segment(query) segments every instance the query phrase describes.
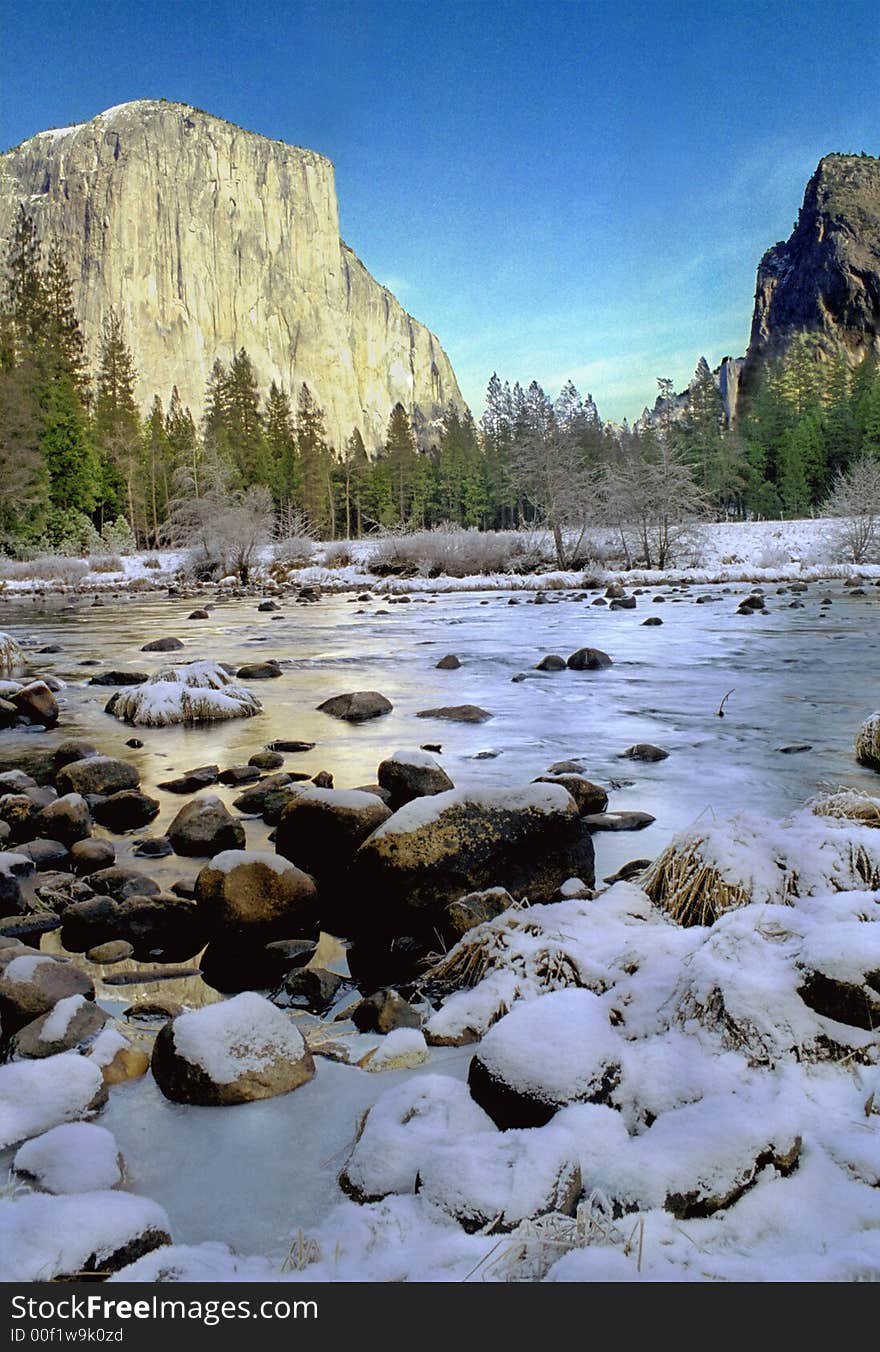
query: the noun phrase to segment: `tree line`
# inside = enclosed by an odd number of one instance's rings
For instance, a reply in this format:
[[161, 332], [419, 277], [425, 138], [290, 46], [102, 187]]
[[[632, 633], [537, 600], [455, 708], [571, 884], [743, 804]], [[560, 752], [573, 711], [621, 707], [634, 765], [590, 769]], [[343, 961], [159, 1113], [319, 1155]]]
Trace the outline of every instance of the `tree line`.
[[57, 245], [44, 252], [25, 206], [21, 206], [7, 244], [0, 324], [0, 541], [7, 550], [94, 548], [96, 544], [155, 546], [170, 538], [181, 521], [205, 520], [208, 504], [238, 502], [258, 490], [282, 532], [304, 529], [324, 539], [357, 537], [379, 529], [429, 528], [442, 523], [487, 531], [539, 524], [551, 531], [560, 567], [571, 564], [590, 525], [615, 526], [627, 555], [664, 567], [686, 522], [701, 514], [723, 519], [806, 514], [822, 505], [840, 478], [865, 457], [880, 457], [880, 372], [871, 356], [853, 370], [844, 360], [820, 360], [813, 335], [800, 336], [782, 359], [765, 365], [735, 427], [726, 416], [716, 380], [703, 358], [683, 397], [663, 378], [653, 413], [632, 427], [601, 422], [595, 403], [568, 381], [554, 402], [535, 380], [526, 387], [491, 376], [481, 419], [450, 404], [434, 426], [397, 404], [391, 412], [383, 445], [370, 456], [356, 426], [341, 447], [330, 444], [323, 411], [306, 382], [293, 394], [274, 381], [264, 394], [247, 351], [215, 361], [207, 382], [203, 414], [198, 424], [173, 387], [166, 405], [157, 393], [142, 417], [135, 398], [137, 371], [119, 316], [111, 311], [103, 324], [95, 371], [89, 369], [69, 276]]

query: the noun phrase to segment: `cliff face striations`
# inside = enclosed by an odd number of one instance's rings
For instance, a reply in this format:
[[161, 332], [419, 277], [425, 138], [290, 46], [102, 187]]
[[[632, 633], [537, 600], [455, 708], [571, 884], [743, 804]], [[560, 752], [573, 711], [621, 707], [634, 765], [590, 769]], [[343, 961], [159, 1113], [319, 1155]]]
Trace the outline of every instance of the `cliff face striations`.
[[796, 226], [790, 238], [767, 251], [759, 265], [752, 328], [743, 377], [744, 389], [750, 388], [763, 362], [784, 354], [793, 339], [804, 332], [815, 335], [819, 354], [829, 357], [843, 354], [854, 365], [869, 352], [880, 357], [880, 160], [871, 157], [832, 154], [823, 158], [808, 184]]
[[333, 164], [317, 153], [254, 135], [185, 105], [140, 100], [114, 108], [79, 126], [40, 133], [0, 158], [0, 234], [7, 239], [20, 201], [31, 211], [42, 239], [60, 244], [73, 281], [78, 311], [93, 359], [103, 320], [111, 306], [120, 316], [138, 368], [142, 403], [158, 391], [166, 400], [173, 384], [196, 414], [201, 410], [206, 379], [216, 356], [227, 361], [238, 348], [246, 347], [264, 389], [273, 378], [294, 395], [304, 380], [325, 410], [328, 435], [338, 448], [357, 425], [369, 450], [383, 442], [390, 411], [399, 400], [418, 423], [431, 424], [450, 401], [465, 408], [449, 359], [433, 334], [409, 316], [340, 239]]

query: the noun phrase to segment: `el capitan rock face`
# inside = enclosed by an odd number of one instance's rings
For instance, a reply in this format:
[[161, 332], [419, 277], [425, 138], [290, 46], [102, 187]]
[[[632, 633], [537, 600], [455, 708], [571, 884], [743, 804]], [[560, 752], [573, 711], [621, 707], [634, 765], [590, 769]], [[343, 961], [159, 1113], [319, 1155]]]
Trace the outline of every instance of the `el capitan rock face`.
[[765, 253], [759, 266], [750, 342], [743, 373], [743, 387], [749, 391], [763, 362], [784, 354], [794, 338], [803, 333], [815, 334], [820, 355], [830, 357], [844, 354], [853, 366], [869, 352], [880, 357], [880, 160], [870, 156], [825, 155], [809, 182], [794, 231], [786, 242], [778, 243]]
[[157, 392], [166, 401], [174, 384], [196, 415], [201, 410], [207, 376], [216, 357], [227, 362], [241, 346], [247, 349], [263, 389], [274, 379], [295, 396], [304, 380], [324, 409], [329, 439], [339, 448], [357, 425], [369, 451], [383, 443], [390, 411], [400, 401], [418, 426], [438, 418], [449, 401], [465, 408], [452, 368], [436, 337], [409, 316], [340, 239], [333, 164], [320, 154], [251, 133], [186, 105], [143, 99], [108, 110], [87, 123], [35, 135], [0, 158], [0, 236], [8, 238], [19, 203], [25, 200], [43, 241], [59, 243], [70, 271], [78, 313], [94, 362], [102, 323], [112, 307], [119, 315], [139, 373], [138, 399], [144, 404]]

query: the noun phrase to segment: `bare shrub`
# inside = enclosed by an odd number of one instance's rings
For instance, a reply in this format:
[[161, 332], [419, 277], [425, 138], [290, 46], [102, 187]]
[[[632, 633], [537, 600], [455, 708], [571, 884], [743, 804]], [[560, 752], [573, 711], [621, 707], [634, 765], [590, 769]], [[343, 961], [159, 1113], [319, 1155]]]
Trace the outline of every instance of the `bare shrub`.
[[856, 463], [846, 475], [839, 474], [823, 507], [824, 513], [837, 519], [835, 542], [838, 552], [854, 563], [861, 563], [873, 556], [877, 549], [880, 532], [880, 463], [873, 459], [863, 458]]
[[87, 560], [61, 555], [39, 557], [31, 560], [21, 561], [0, 560], [0, 578], [8, 582], [24, 582], [31, 581], [69, 585], [74, 585], [83, 580], [90, 570]]
[[161, 568], [161, 561], [155, 556], [151, 555], [143, 559], [142, 565], [145, 569], [156, 570]]
[[468, 530], [441, 525], [433, 530], [387, 536], [376, 543], [368, 561], [372, 571], [381, 575], [391, 573], [403, 576], [436, 576], [462, 577], [520, 571], [526, 556], [524, 547], [525, 539], [516, 532], [481, 532], [475, 529]]
[[324, 552], [324, 565], [329, 568], [344, 568], [350, 566], [354, 560], [349, 542], [345, 541], [328, 544]]
[[178, 480], [178, 496], [172, 501], [168, 518], [162, 529], [163, 538], [170, 544], [187, 547], [191, 552], [186, 568], [190, 575], [200, 578], [233, 574], [246, 583], [261, 549], [270, 543], [275, 522], [274, 510], [269, 490], [261, 485], [242, 490], [231, 489], [226, 471], [216, 462], [210, 466], [203, 465], [203, 491], [197, 496], [186, 473]]
[[116, 555], [102, 555], [88, 560], [89, 568], [92, 573], [100, 574], [117, 573], [124, 571], [123, 560]]

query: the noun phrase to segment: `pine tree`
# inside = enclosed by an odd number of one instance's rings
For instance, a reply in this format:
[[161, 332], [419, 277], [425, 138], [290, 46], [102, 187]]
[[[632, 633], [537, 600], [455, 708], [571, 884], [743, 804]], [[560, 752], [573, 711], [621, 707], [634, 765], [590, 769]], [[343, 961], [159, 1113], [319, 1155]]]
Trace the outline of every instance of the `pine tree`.
[[332, 490], [330, 471], [331, 453], [326, 438], [323, 410], [316, 402], [304, 381], [300, 389], [297, 404], [296, 437], [301, 473], [301, 492], [303, 512], [312, 528], [323, 536], [331, 527], [336, 512], [331, 512]]
[[171, 482], [164, 485], [164, 494], [166, 501], [170, 500], [170, 490], [175, 474], [181, 470], [185, 470], [196, 498], [200, 496], [200, 475], [201, 446], [194, 420], [189, 408], [183, 406], [176, 384], [172, 391], [165, 419], [165, 433], [169, 449], [169, 471]]
[[358, 427], [354, 427], [343, 448], [343, 452], [335, 471], [340, 490], [340, 496], [344, 517], [344, 531], [346, 539], [352, 539], [352, 512], [354, 509], [355, 535], [360, 536], [362, 528], [363, 494], [364, 480], [369, 468], [369, 462], [361, 433]]
[[62, 513], [76, 512], [87, 515], [93, 512], [98, 501], [101, 487], [101, 478], [86, 416], [78, 391], [70, 376], [63, 374], [52, 381], [49, 387], [40, 438], [40, 444], [49, 476], [49, 501]]
[[270, 478], [276, 502], [294, 504], [297, 508], [301, 507], [301, 476], [295, 426], [288, 394], [272, 380], [267, 398], [264, 418], [265, 424], [265, 438], [270, 468]]
[[224, 409], [226, 441], [241, 487], [247, 488], [253, 485], [267, 485], [270, 475], [270, 465], [263, 420], [260, 410], [260, 396], [255, 372], [249, 354], [242, 347], [234, 357], [229, 368], [225, 392]]
[[158, 541], [161, 524], [165, 519], [169, 498], [169, 492], [172, 474], [172, 450], [166, 429], [166, 421], [160, 396], [155, 395], [143, 431], [144, 453], [144, 494], [149, 525], [149, 535], [154, 544]]
[[404, 527], [410, 521], [415, 496], [420, 486], [420, 477], [418, 471], [418, 456], [415, 439], [409, 417], [403, 405], [398, 401], [390, 414], [385, 444], [385, 457], [392, 482], [399, 526]]
[[42, 531], [50, 485], [48, 469], [41, 447], [43, 413], [37, 396], [35, 375], [27, 362], [0, 370], [0, 529], [4, 543], [36, 540]]
[[11, 321], [13, 338], [19, 360], [28, 353], [33, 354], [44, 336], [47, 318], [47, 294], [42, 268], [42, 252], [34, 223], [24, 206], [20, 204], [6, 254], [6, 281], [3, 307]]
[[53, 246], [50, 251], [45, 277], [46, 341], [50, 366], [53, 370], [65, 373], [72, 380], [84, 402], [88, 403], [89, 389], [89, 376], [86, 359], [84, 339], [74, 305], [71, 281], [60, 248]]
[[124, 340], [121, 321], [112, 309], [103, 325], [94, 411], [94, 434], [102, 464], [103, 484], [98, 505], [102, 522], [125, 514], [136, 536], [144, 524], [138, 517], [135, 488], [141, 460], [140, 422], [134, 395], [136, 377], [131, 353]]

